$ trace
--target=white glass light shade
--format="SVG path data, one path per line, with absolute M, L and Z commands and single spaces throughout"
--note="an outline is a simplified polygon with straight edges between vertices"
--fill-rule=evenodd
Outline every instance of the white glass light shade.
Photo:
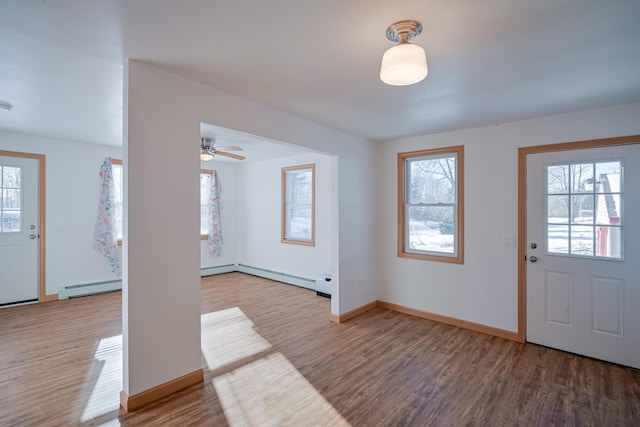
M 213 155 L 209 153 L 205 152 L 202 152 L 200 156 L 201 160 L 204 161 L 208 161 L 212 159 L 213 157 Z
M 407 43 L 403 43 L 392 47 L 384 53 L 381 66 L 380 77 L 383 82 L 390 85 L 401 86 L 414 84 L 424 79 L 428 73 L 425 50 L 420 46 Z

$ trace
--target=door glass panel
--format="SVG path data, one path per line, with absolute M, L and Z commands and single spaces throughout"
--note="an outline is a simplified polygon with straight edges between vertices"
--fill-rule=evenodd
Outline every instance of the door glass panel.
M 622 259 L 622 244 L 623 236 L 622 221 L 623 185 L 623 165 L 621 160 L 608 159 L 603 161 L 585 161 L 574 163 L 547 165 L 546 170 L 546 193 L 545 197 L 546 207 L 546 249 L 548 254 L 617 259 Z M 571 224 L 569 228 L 560 224 Z
M 593 174 L 594 167 L 593 163 L 582 163 L 578 164 L 571 164 L 571 192 L 576 193 L 591 192 L 593 187 L 593 181 L 594 183 Z
M 588 256 L 594 255 L 594 229 L 590 226 L 571 226 L 571 232 L 570 236 L 571 246 L 571 254 L 575 255 Z
M 547 171 L 547 194 L 557 194 L 559 193 L 564 194 L 569 194 L 569 165 L 554 165 L 552 166 L 548 166 Z
M 569 254 L 569 227 L 565 225 L 553 225 L 549 224 L 547 228 L 547 249 L 549 253 Z
M 22 178 L 21 180 L 22 171 L 20 167 L 0 166 L 0 232 L 6 233 L 9 232 L 21 232 L 21 219 L 22 199 L 21 188 Z
M 572 219 L 572 223 L 577 224 L 593 224 L 594 210 L 594 199 L 593 195 L 572 195 L 571 198 L 572 209 L 571 213 Z
M 547 219 L 548 223 L 564 223 L 568 223 L 569 211 L 569 196 L 567 195 L 555 196 L 557 195 L 549 195 L 547 198 L 547 213 L 548 211 Z

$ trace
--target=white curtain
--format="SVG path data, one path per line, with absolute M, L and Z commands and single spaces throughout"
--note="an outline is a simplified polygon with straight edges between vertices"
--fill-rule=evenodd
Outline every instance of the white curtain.
M 217 171 L 213 171 L 211 182 L 210 216 L 211 223 L 209 229 L 209 245 L 211 253 L 216 256 L 222 255 L 223 239 L 221 220 L 221 209 L 222 211 L 221 200 L 222 189 L 217 175 Z
M 107 157 L 102 164 L 99 174 L 101 181 L 101 186 L 97 217 L 94 231 L 93 244 L 96 251 L 104 256 L 107 263 L 115 274 L 119 277 L 121 276 L 121 267 L 119 250 L 117 245 L 116 226 L 116 213 L 115 190 L 112 166 L 112 159 Z

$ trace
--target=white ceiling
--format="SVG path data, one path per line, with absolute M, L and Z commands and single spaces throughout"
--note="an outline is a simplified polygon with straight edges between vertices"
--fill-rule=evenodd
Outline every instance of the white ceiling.
M 125 58 L 141 59 L 180 75 L 281 110 L 376 141 L 640 101 L 640 0 L 430 0 L 383 1 L 377 0 L 232 0 L 0 0 L 0 101 L 9 101 L 16 107 L 10 112 L 0 110 L 0 130 L 120 146 L 122 130 L 122 64 Z M 424 81 L 409 87 L 386 86 L 378 78 L 381 54 L 394 44 L 385 39 L 385 27 L 399 19 L 417 19 L 424 24 L 423 34 L 414 42 L 426 48 L 430 73 Z

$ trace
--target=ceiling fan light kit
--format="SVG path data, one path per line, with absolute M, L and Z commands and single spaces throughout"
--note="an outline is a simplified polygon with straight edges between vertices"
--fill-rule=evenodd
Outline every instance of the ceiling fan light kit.
M 242 151 L 244 150 L 241 147 L 235 146 L 220 147 L 219 149 L 214 146 L 215 142 L 214 138 L 201 137 L 200 156 L 201 161 L 208 161 L 212 159 L 217 155 L 219 155 L 231 158 L 238 160 L 243 160 L 247 157 L 220 150 Z
M 383 82 L 390 85 L 399 86 L 411 85 L 421 81 L 428 75 L 428 70 L 425 51 L 421 46 L 408 43 L 418 36 L 422 31 L 422 24 L 414 20 L 403 20 L 395 23 L 389 26 L 386 31 L 386 37 L 391 41 L 400 43 L 386 51 L 383 56 L 380 73 L 380 77 Z

